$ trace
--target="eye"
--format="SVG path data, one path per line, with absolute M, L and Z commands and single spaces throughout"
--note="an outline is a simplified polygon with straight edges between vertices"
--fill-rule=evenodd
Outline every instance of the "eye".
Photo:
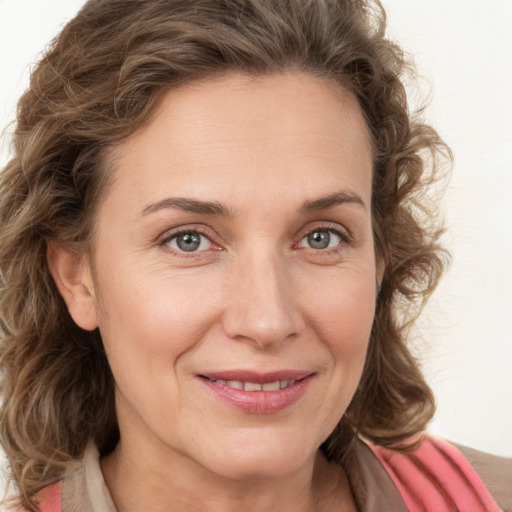
M 300 247 L 306 247 L 318 250 L 330 249 L 338 246 L 342 240 L 342 236 L 334 230 L 325 228 L 323 229 L 319 228 L 312 231 L 303 237 L 300 243 Z
M 204 235 L 196 231 L 186 231 L 184 232 L 176 233 L 167 239 L 164 244 L 177 251 L 184 252 L 197 252 L 207 250 L 212 247 L 212 243 L 210 239 Z

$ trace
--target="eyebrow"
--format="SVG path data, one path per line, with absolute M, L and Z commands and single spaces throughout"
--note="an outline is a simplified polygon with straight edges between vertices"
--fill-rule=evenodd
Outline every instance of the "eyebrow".
M 231 211 L 219 202 L 215 202 L 203 201 L 185 198 L 167 198 L 146 207 L 140 212 L 139 216 L 142 217 L 163 209 L 176 208 L 186 212 L 190 212 L 205 215 L 228 217 L 232 216 Z
M 342 204 L 351 203 L 361 206 L 366 211 L 366 206 L 362 199 L 355 193 L 347 191 L 340 191 L 324 197 L 304 202 L 300 209 L 301 213 L 313 213 L 331 208 Z
M 204 201 L 187 198 L 166 198 L 142 209 L 139 216 L 142 217 L 160 210 L 171 208 L 176 208 L 186 212 L 221 217 L 233 217 L 232 211 L 221 203 L 217 202 Z M 302 213 L 313 213 L 331 208 L 342 204 L 351 203 L 359 205 L 364 209 L 367 209 L 364 203 L 358 195 L 348 191 L 340 191 L 324 197 L 304 202 L 298 210 Z

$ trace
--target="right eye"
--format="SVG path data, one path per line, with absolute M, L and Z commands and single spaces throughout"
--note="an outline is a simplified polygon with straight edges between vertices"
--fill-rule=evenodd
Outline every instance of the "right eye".
M 315 229 L 303 237 L 300 246 L 320 250 L 330 249 L 338 246 L 342 240 L 341 234 L 332 229 L 322 228 Z
M 211 248 L 213 244 L 209 238 L 203 234 L 197 231 L 189 230 L 191 231 L 184 231 L 175 233 L 166 239 L 162 245 L 165 245 L 177 251 L 189 253 L 205 251 Z

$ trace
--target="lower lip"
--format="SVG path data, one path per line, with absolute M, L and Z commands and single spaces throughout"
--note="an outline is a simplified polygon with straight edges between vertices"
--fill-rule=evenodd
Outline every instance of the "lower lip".
M 203 383 L 219 398 L 230 405 L 249 413 L 258 414 L 266 414 L 278 412 L 290 406 L 296 402 L 304 395 L 309 384 L 312 380 L 313 374 L 295 382 L 292 386 L 274 391 L 248 391 L 232 388 L 226 385 L 218 384 L 211 380 L 202 378 Z

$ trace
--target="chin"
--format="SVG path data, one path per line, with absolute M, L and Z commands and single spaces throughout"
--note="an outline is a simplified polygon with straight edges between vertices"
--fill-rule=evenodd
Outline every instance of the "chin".
M 283 478 L 296 473 L 306 466 L 316 454 L 317 447 L 301 438 L 294 441 L 284 436 L 279 440 L 279 436 L 269 439 L 272 434 L 268 433 L 264 436 L 256 436 L 255 442 L 247 442 L 231 443 L 227 446 L 217 446 L 215 450 L 210 452 L 211 459 L 202 464 L 220 476 L 234 480 L 257 480 Z

